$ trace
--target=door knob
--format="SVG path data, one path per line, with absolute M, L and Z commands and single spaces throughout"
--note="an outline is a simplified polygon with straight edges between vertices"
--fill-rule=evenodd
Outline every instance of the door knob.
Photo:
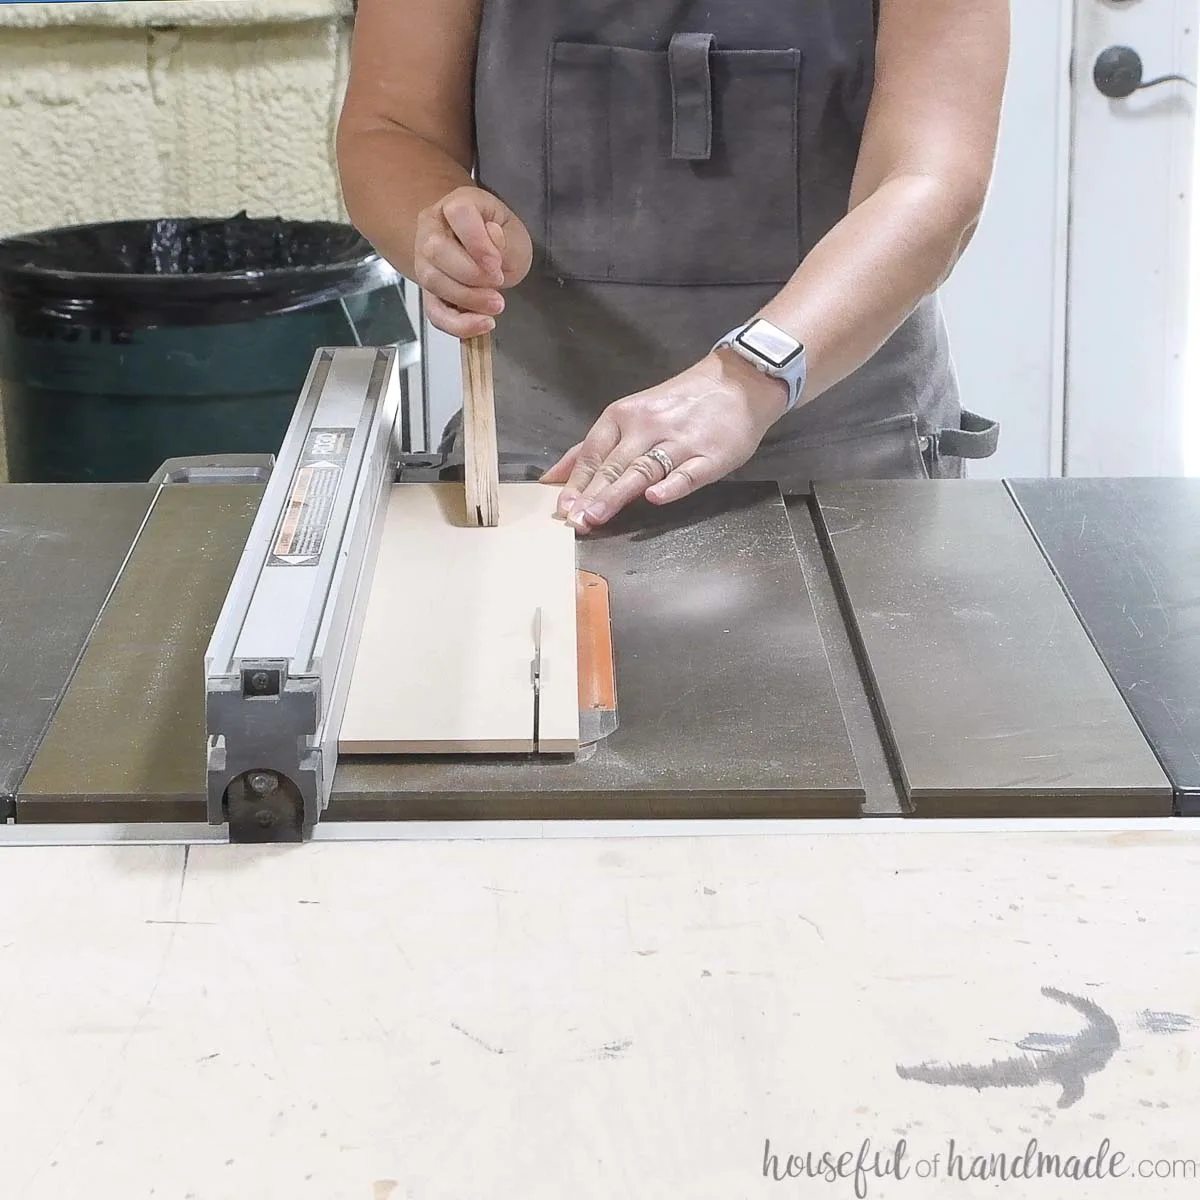
M 1147 80 L 1143 78 L 1143 62 L 1137 51 L 1127 46 L 1111 46 L 1100 53 L 1094 65 L 1093 78 L 1096 87 L 1104 95 L 1112 99 L 1125 99 L 1136 92 L 1171 82 L 1179 82 L 1195 87 L 1194 82 L 1180 74 L 1170 74 Z

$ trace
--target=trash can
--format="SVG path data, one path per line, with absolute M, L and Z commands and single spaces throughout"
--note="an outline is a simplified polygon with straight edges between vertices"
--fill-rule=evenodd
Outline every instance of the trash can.
M 145 481 L 168 458 L 228 453 L 277 452 L 317 349 L 323 346 L 400 344 L 414 337 L 404 302 L 403 279 L 351 226 L 249 217 L 244 212 L 230 218 L 133 221 L 62 228 L 0 241 L 0 393 L 3 397 L 9 477 L 14 482 Z

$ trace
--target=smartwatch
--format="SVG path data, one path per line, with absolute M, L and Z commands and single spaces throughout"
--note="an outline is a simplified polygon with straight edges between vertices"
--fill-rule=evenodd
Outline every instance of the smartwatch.
M 755 318 L 731 331 L 713 347 L 714 351 L 730 347 L 760 371 L 785 383 L 788 388 L 788 401 L 784 413 L 790 412 L 799 402 L 805 385 L 807 370 L 805 347 L 792 336 L 765 319 Z

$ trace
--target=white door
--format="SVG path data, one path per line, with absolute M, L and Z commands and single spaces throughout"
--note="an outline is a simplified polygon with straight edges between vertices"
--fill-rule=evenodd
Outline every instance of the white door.
M 944 303 L 966 405 L 1001 420 L 998 455 L 970 468 L 974 477 L 1177 473 L 1183 468 L 1183 352 L 1186 339 L 1187 255 L 1195 90 L 1176 80 L 1114 99 L 1103 94 L 1094 77 L 1102 55 L 1101 83 L 1110 91 L 1123 91 L 1121 76 L 1140 61 L 1144 81 L 1177 73 L 1195 79 L 1197 0 L 1013 0 L 1013 50 L 993 189 L 978 234 L 945 289 Z
M 991 459 L 969 465 L 970 477 L 1042 477 L 1062 474 L 1069 165 L 1071 124 L 1070 79 L 1073 21 L 1068 0 L 1012 0 L 1012 50 L 995 172 L 985 212 L 974 239 L 943 290 L 943 305 L 965 406 L 1001 422 L 1000 450 Z
M 1068 277 L 1065 466 L 1067 475 L 1174 475 L 1184 471 L 1184 359 L 1187 334 L 1188 253 L 1196 97 L 1194 83 L 1172 79 L 1122 96 L 1140 75 L 1145 83 L 1173 75 L 1196 80 L 1198 0 L 1076 0 L 1074 120 Z
M 1070 176 L 1070 64 L 1074 19 L 1068 0 L 1012 0 L 1013 42 L 992 190 L 976 235 L 943 290 L 942 299 L 965 406 L 1001 422 L 1000 449 L 988 461 L 970 464 L 972 479 L 1061 475 L 1067 280 L 1068 187 Z

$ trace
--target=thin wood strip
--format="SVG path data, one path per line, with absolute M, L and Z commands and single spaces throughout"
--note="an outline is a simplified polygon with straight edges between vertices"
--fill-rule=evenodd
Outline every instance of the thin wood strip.
M 493 384 L 491 334 L 478 336 L 462 342 L 463 410 L 466 504 L 469 521 L 480 526 L 495 527 L 500 519 L 498 451 Z

